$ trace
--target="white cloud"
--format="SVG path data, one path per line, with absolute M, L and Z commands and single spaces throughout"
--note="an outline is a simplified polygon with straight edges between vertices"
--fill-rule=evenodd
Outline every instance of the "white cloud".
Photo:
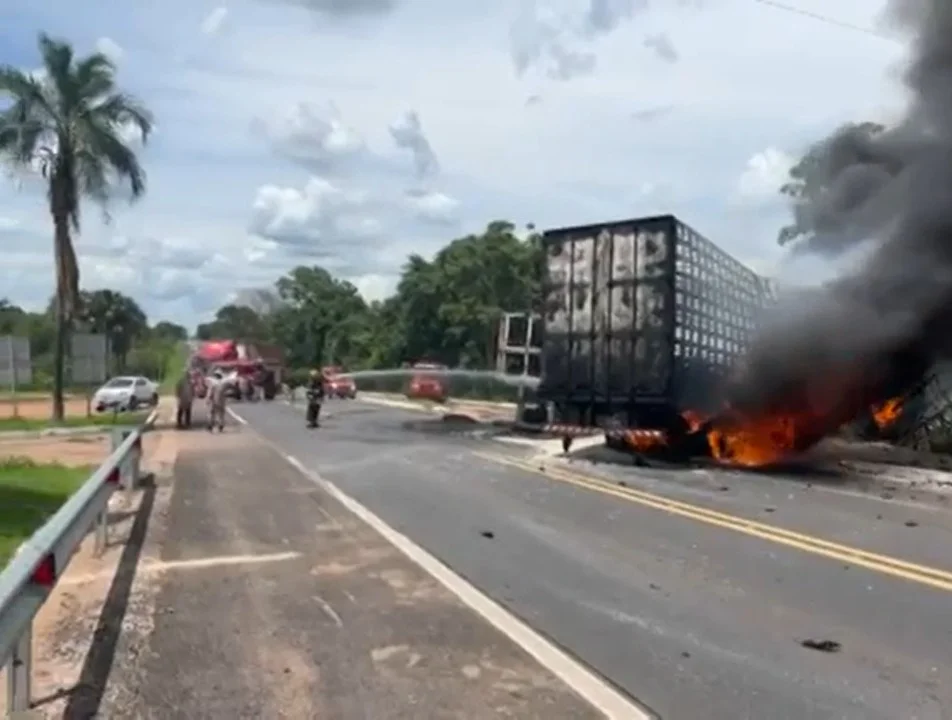
M 125 52 L 122 46 L 112 39 L 108 37 L 100 37 L 95 44 L 96 51 L 101 53 L 106 56 L 115 63 L 119 62 L 123 59 Z
M 395 9 L 397 5 L 397 0 L 269 0 L 273 2 L 280 2 L 301 7 L 324 16 L 336 16 L 345 17 L 352 16 L 385 14 Z
M 789 171 L 797 160 L 788 153 L 775 147 L 770 147 L 755 154 L 748 160 L 745 168 L 737 181 L 736 192 L 737 198 L 742 201 L 762 202 L 768 200 L 777 198 L 781 186 L 789 180 Z
M 511 58 L 519 76 L 526 74 L 530 69 L 538 68 L 548 77 L 555 80 L 566 81 L 590 75 L 596 71 L 597 56 L 593 48 L 601 38 L 612 34 L 638 14 L 649 10 L 649 0 L 589 0 L 585 2 L 559 2 L 552 0 L 526 0 L 520 13 L 510 27 L 509 36 Z M 667 62 L 676 62 L 680 57 L 667 33 L 660 32 L 645 36 L 642 44 L 658 57 Z
M 332 104 L 322 109 L 308 102 L 300 102 L 270 120 L 257 120 L 256 127 L 264 131 L 276 152 L 292 160 L 308 166 L 326 167 L 356 155 L 365 149 L 365 142 L 357 131 L 343 123 L 337 110 Z
M 394 274 L 386 275 L 370 273 L 351 280 L 363 297 L 369 302 L 382 300 L 393 293 L 399 278 Z
M 19 221 L 11 218 L 0 216 L 0 233 L 5 232 L 15 231 L 20 225 Z
M 649 35 L 644 38 L 643 43 L 646 48 L 650 50 L 660 59 L 669 63 L 675 63 L 680 59 L 680 55 L 669 36 L 664 33 L 656 33 L 658 34 Z
M 365 194 L 345 191 L 323 178 L 311 177 L 303 189 L 266 185 L 258 189 L 253 205 L 249 231 L 272 242 L 293 255 L 335 261 L 346 255 L 358 254 L 380 235 L 382 225 L 371 213 L 371 202 Z
M 412 110 L 406 112 L 390 125 L 389 131 L 393 140 L 399 147 L 410 151 L 412 155 L 417 179 L 423 179 L 436 174 L 439 170 L 439 162 L 430 142 L 423 131 L 421 121 L 417 112 Z
M 407 202 L 415 216 L 421 220 L 446 225 L 456 224 L 459 220 L 459 214 L 460 204 L 458 200 L 438 191 L 419 191 L 407 193 Z
M 79 242 L 84 284 L 114 282 L 142 302 L 152 316 L 192 324 L 240 287 L 266 287 L 300 261 L 321 263 L 372 293 L 390 287 L 409 251 L 429 255 L 454 236 L 479 230 L 494 218 L 545 228 L 671 211 L 738 257 L 770 265 L 779 252 L 774 238 L 789 214 L 775 193 L 785 167 L 780 150 L 745 169 L 748 160 L 768 147 L 798 152 L 843 121 L 878 119 L 904 101 L 893 69 L 904 54 L 904 46 L 745 0 L 719 0 L 691 9 L 684 0 L 538 0 L 513 22 L 514 0 L 486 0 L 480 3 L 317 0 L 241 0 L 233 4 L 214 43 L 198 32 L 209 12 L 227 1 L 105 4 L 45 0 L 13 15 L 0 9 L 0 24 L 18 36 L 32 36 L 36 27 L 68 26 L 77 38 L 120 37 L 126 47 L 120 84 L 150 105 L 162 130 L 141 157 L 149 178 L 149 194 L 132 208 L 116 202 L 113 227 L 102 226 L 94 206 L 84 206 L 84 227 Z M 52 287 L 51 236 L 43 183 L 33 179 L 18 193 L 0 181 L 0 215 L 22 221 L 15 232 L 0 233 L 4 256 L 0 285 L 14 302 L 43 304 Z M 798 7 L 870 27 L 883 0 L 836 0 L 797 0 Z M 661 35 L 681 58 L 667 63 L 644 44 Z M 312 174 L 330 185 L 315 193 L 307 179 Z M 199 248 L 209 257 L 195 260 L 186 245 Z M 21 62 L 38 65 L 35 53 Z M 512 24 L 511 48 L 504 36 Z
M 229 14 L 228 8 L 220 6 L 211 11 L 203 20 L 200 26 L 201 32 L 206 35 L 211 36 L 217 35 L 221 30 Z

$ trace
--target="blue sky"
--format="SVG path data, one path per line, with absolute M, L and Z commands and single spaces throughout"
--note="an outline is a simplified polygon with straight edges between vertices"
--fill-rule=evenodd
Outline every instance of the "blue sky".
M 149 175 L 149 195 L 131 208 L 118 199 L 108 226 L 90 205 L 78 244 L 84 288 L 115 287 L 137 298 L 153 320 L 170 319 L 194 327 L 241 288 L 267 286 L 296 263 L 320 264 L 352 280 L 371 300 L 389 293 L 407 253 L 431 254 L 447 241 L 499 218 L 546 227 L 671 212 L 759 270 L 802 281 L 823 270 L 813 263 L 787 263 L 773 241 L 789 212 L 776 191 L 793 157 L 841 121 L 893 118 L 902 107 L 902 43 L 827 24 L 752 0 L 585 0 L 449 2 L 442 0 L 238 0 L 229 3 L 171 0 L 153 5 L 105 0 L 86 4 L 51 0 L 7 5 L 0 9 L 0 63 L 36 68 L 38 31 L 70 39 L 81 53 L 98 47 L 116 56 L 121 86 L 142 98 L 156 112 L 157 132 L 141 153 Z M 52 290 L 51 232 L 41 185 L 32 178 L 0 179 L 0 295 L 26 306 L 41 307 Z M 877 28 L 883 3 L 872 0 L 790 0 L 791 5 L 863 27 Z

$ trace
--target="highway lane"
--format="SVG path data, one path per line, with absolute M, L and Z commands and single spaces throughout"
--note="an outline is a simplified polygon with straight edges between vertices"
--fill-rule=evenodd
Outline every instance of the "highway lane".
M 236 407 L 253 428 L 337 486 L 665 718 L 899 718 L 938 719 L 952 715 L 952 593 L 944 589 L 858 563 L 762 537 L 584 486 L 542 476 L 525 449 L 481 438 L 422 432 L 404 427 L 423 418 L 420 413 L 346 402 L 329 404 L 325 427 L 308 433 L 298 411 L 280 403 Z M 599 477 L 622 491 L 642 491 L 698 507 L 905 559 L 919 565 L 952 571 L 952 540 L 948 510 L 938 505 L 895 504 L 752 475 L 677 473 L 573 465 L 568 472 Z M 807 638 L 840 642 L 839 652 L 828 653 L 802 647 Z M 544 464 L 553 477 L 567 471 L 551 461 Z

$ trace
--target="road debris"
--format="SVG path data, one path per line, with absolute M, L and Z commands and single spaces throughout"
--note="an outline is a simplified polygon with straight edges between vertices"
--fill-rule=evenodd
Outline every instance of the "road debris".
M 835 653 L 841 651 L 841 644 L 837 641 L 826 639 L 819 640 L 815 639 L 804 639 L 800 644 L 805 648 L 827 653 Z

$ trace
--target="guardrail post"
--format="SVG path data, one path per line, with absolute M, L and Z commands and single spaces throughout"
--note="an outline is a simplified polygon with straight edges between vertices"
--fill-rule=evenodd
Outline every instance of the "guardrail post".
M 142 448 L 142 434 L 140 433 L 137 437 L 135 442 L 128 456 L 128 473 L 126 481 L 122 487 L 127 490 L 135 489 L 138 485 L 141 477 L 141 461 L 143 453 Z
M 7 667 L 7 681 L 8 685 L 7 700 L 7 714 L 20 713 L 30 710 L 31 696 L 32 649 L 32 624 L 21 636 L 14 649 Z
M 136 442 L 120 463 L 120 487 L 124 490 L 136 489 L 140 476 L 142 452 L 141 433 Z M 134 430 L 128 429 L 115 429 L 112 434 L 112 451 L 116 450 Z

